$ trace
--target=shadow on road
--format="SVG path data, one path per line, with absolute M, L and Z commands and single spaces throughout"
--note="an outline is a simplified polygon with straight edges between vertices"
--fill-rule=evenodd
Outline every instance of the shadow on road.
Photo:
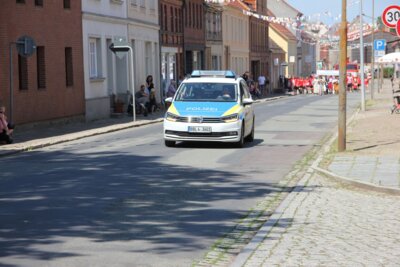
M 234 225 L 223 222 L 241 219 L 248 211 L 244 209 L 229 209 L 218 207 L 215 203 L 221 201 L 237 201 L 253 197 L 262 197 L 281 188 L 273 184 L 250 182 L 245 179 L 238 179 L 238 173 L 208 169 L 189 168 L 176 165 L 158 163 L 160 158 L 130 155 L 123 153 L 99 153 L 73 154 L 47 151 L 34 151 L 18 155 L 18 162 L 13 157 L 2 160 L 2 175 L 0 179 L 0 257 L 17 256 L 46 260 L 62 257 L 75 256 L 78 254 L 49 251 L 40 246 L 45 245 L 61 245 L 69 238 L 85 238 L 97 242 L 145 240 L 153 244 L 155 253 L 161 254 L 173 251 L 194 251 L 205 247 L 198 237 L 216 238 L 230 231 Z M 133 246 L 132 251 L 142 251 Z

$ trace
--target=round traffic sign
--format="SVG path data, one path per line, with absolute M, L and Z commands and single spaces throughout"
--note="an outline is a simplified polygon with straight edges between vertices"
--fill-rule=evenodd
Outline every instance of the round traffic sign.
M 385 25 L 390 28 L 395 28 L 397 24 L 397 23 L 400 19 L 400 6 L 392 5 L 393 6 L 388 6 L 384 11 L 382 15 L 382 20 Z

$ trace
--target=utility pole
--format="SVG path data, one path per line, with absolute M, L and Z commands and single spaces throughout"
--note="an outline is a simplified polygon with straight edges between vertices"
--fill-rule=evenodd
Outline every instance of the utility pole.
M 338 134 L 338 151 L 341 152 L 346 150 L 346 90 L 347 82 L 346 84 L 347 68 L 346 64 L 347 58 L 347 16 L 346 12 L 347 6 L 346 0 L 342 0 L 342 9 L 340 29 L 339 31 L 340 35 L 340 49 L 339 72 L 340 79 L 339 90 L 339 103 Z
M 375 26 L 374 7 L 374 1 L 376 0 L 372 0 L 372 56 L 371 65 L 372 81 L 370 91 L 371 89 L 371 99 L 374 99 L 374 93 L 375 69 L 375 53 L 374 38 Z
M 364 69 L 364 50 L 363 31 L 363 13 L 362 11 L 363 7 L 362 2 L 363 4 L 363 0 L 359 0 L 360 2 L 360 53 L 361 81 L 361 110 L 364 111 L 365 111 L 365 96 Z

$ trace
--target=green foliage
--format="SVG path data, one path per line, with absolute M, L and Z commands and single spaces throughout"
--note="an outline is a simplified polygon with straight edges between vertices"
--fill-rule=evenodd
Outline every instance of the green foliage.
M 392 67 L 385 67 L 383 71 L 384 78 L 390 78 L 394 73 L 394 68 Z

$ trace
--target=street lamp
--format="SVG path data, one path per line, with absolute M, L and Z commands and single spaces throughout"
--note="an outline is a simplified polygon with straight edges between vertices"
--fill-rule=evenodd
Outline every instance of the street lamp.
M 120 52 L 130 52 L 130 60 L 131 72 L 131 76 L 132 96 L 132 102 L 133 108 L 132 106 L 133 116 L 133 121 L 136 121 L 136 114 L 135 103 L 134 78 L 133 59 L 133 51 L 131 46 L 127 45 L 123 45 L 111 43 L 111 44 L 109 47 L 110 50 L 115 53 Z

